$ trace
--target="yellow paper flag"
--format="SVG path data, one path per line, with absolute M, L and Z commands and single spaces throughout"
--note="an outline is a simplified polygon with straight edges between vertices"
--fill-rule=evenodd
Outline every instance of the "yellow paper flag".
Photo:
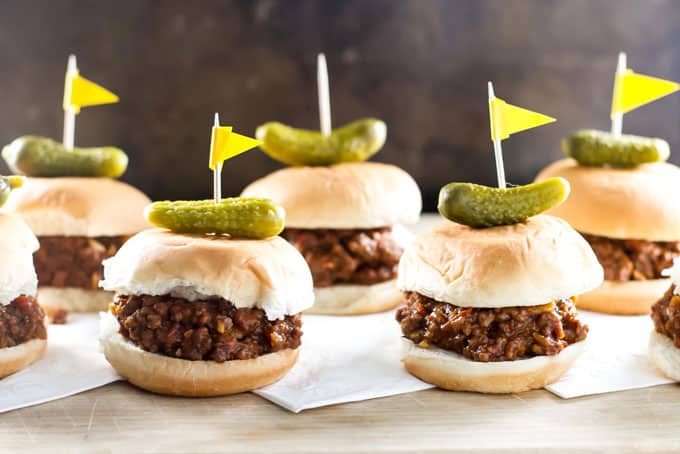
M 119 98 L 113 93 L 89 80 L 82 77 L 76 72 L 72 74 L 67 73 L 65 85 L 63 104 L 64 111 L 72 106 L 78 114 L 81 107 L 113 103 L 118 102 Z
M 508 138 L 511 134 L 536 127 L 556 121 L 554 118 L 516 106 L 507 103 L 501 99 L 497 98 L 489 99 L 490 120 L 491 126 L 491 136 L 492 140 L 503 140 Z
M 210 169 L 214 170 L 217 164 L 247 151 L 260 145 L 262 142 L 233 132 L 231 127 L 218 126 L 212 128 L 212 133 L 209 164 Z
M 680 85 L 675 82 L 635 73 L 628 68 L 624 73 L 620 73 L 616 75 L 615 79 L 611 113 L 612 118 L 617 113 L 623 114 L 670 94 L 680 89 Z

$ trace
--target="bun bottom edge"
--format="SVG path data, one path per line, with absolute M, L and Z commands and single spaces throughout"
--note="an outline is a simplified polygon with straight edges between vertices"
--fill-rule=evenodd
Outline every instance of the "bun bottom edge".
M 585 341 L 570 345 L 558 354 L 553 356 L 539 356 L 523 360 L 496 362 L 475 362 L 455 353 L 437 349 L 425 349 L 417 346 L 407 339 L 403 339 L 405 352 L 402 360 L 407 371 L 419 379 L 445 390 L 498 394 L 518 393 L 542 388 L 558 380 L 573 364 L 583 351 Z
M 605 280 L 601 286 L 594 290 L 578 296 L 576 300 L 576 306 L 580 309 L 617 315 L 642 315 L 649 314 L 652 305 L 660 299 L 671 284 L 670 279 L 655 279 L 643 281 L 627 281 L 621 282 Z
M 360 315 L 383 312 L 393 309 L 403 301 L 403 294 L 397 289 L 396 279 L 372 285 L 336 285 L 328 287 L 314 288 L 315 300 L 313 307 L 305 311 L 306 314 L 323 315 Z
M 44 354 L 47 344 L 47 339 L 33 339 L 15 346 L 0 349 L 0 379 L 20 371 L 41 358 Z
M 650 334 L 648 351 L 650 362 L 661 372 L 667 377 L 676 381 L 680 381 L 680 348 L 676 347 L 670 338 L 654 330 Z
M 246 360 L 235 360 L 219 363 L 212 361 L 193 361 L 169 357 L 145 351 L 123 338 L 117 331 L 117 322 L 110 313 L 102 314 L 102 325 L 100 341 L 105 357 L 117 372 L 135 386 L 157 394 L 190 397 L 199 397 L 220 396 L 239 393 L 256 389 L 277 381 L 293 367 L 297 360 L 299 349 L 288 349 Z

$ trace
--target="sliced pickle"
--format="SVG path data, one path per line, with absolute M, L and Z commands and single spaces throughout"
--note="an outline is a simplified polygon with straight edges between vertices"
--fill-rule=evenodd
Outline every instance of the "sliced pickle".
M 256 138 L 264 143 L 260 147 L 272 158 L 292 166 L 325 166 L 345 162 L 359 162 L 367 160 L 381 149 L 386 140 L 387 128 L 383 121 L 373 118 L 369 118 L 356 121 L 338 129 L 333 130 L 330 136 L 326 137 L 317 131 L 293 128 L 277 122 L 269 122 L 257 128 L 256 133 Z
M 66 150 L 61 143 L 48 138 L 35 136 L 24 136 L 16 139 L 2 149 L 2 156 L 13 172 L 34 177 L 102 177 L 117 178 L 125 172 L 128 164 L 128 157 L 121 149 L 111 147 L 76 148 L 70 151 Z
M 213 234 L 227 234 L 234 237 L 260 239 L 277 235 L 284 229 L 285 210 L 270 199 L 262 198 L 237 197 L 224 199 L 217 204 L 212 200 L 188 201 L 165 201 L 155 202 L 146 207 L 145 213 L 146 219 L 153 225 L 171 230 L 178 233 Z
M 573 158 L 583 166 L 601 166 L 608 165 L 614 167 L 634 167 L 641 164 L 666 161 L 670 154 L 669 144 L 664 139 L 630 135 L 615 136 L 609 132 L 596 130 L 579 130 L 561 143 L 565 154 Z
M 570 189 L 568 182 L 564 178 L 554 177 L 540 182 L 506 189 L 495 188 L 468 183 L 450 183 L 442 188 L 439 195 L 438 211 L 446 218 L 455 222 L 477 228 L 516 224 L 561 204 L 568 196 Z
M 19 188 L 24 184 L 24 178 L 20 176 L 0 176 L 0 208 L 4 205 L 8 199 L 12 190 Z

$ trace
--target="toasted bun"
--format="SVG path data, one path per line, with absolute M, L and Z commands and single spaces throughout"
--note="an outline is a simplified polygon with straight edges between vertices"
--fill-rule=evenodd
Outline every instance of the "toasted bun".
M 568 370 L 583 351 L 585 342 L 580 342 L 569 346 L 555 356 L 537 356 L 529 359 L 498 362 L 475 362 L 455 353 L 438 349 L 423 349 L 408 340 L 402 339 L 406 350 L 403 362 L 406 369 L 413 375 L 440 388 L 455 391 L 470 391 L 484 393 L 516 393 L 541 388 L 556 381 Z
M 648 314 L 652 305 L 658 301 L 670 285 L 670 279 L 654 279 L 656 280 L 618 282 L 605 280 L 600 287 L 579 296 L 576 300 L 576 306 L 580 309 L 619 315 L 641 315 Z
M 225 237 L 200 235 L 183 235 L 160 229 L 150 229 L 135 235 L 126 242 L 114 257 L 104 261 L 104 279 L 102 288 L 122 294 L 172 295 L 190 300 L 195 300 L 217 296 L 226 299 L 237 307 L 257 307 L 263 309 L 271 320 L 298 313 L 312 306 L 314 297 L 311 273 L 303 257 L 293 246 L 279 236 L 261 240 L 229 239 Z
M 407 173 L 396 166 L 370 162 L 346 163 L 325 167 L 290 167 L 282 169 L 252 183 L 243 192 L 242 196 L 257 196 L 270 198 L 283 206 L 286 211 L 286 226 L 293 228 L 315 229 L 372 228 L 390 226 L 396 224 L 412 224 L 418 221 L 422 205 L 420 192 L 416 183 Z
M 118 373 L 135 385 L 146 390 L 161 394 L 192 397 L 217 396 L 249 391 L 275 382 L 293 367 L 298 357 L 298 350 L 288 349 L 247 360 L 234 360 L 221 363 L 210 361 L 193 361 L 169 357 L 144 351 L 123 338 L 117 331 L 118 323 L 110 313 L 102 314 L 101 344 L 106 358 Z
M 41 286 L 38 290 L 38 301 L 45 311 L 49 318 L 53 318 L 57 311 L 62 310 L 79 313 L 86 312 L 98 312 L 107 310 L 108 306 L 113 301 L 113 293 L 101 290 L 89 290 L 70 287 L 64 288 Z
M 43 356 L 47 343 L 45 339 L 34 339 L 12 347 L 0 348 L 0 379 L 17 372 L 23 369 L 39 359 Z
M 7 210 L 18 212 L 37 236 L 83 236 L 90 237 L 131 235 L 149 227 L 143 216 L 143 210 L 150 202 L 147 196 L 132 186 L 116 180 L 105 178 L 27 178 L 23 187 L 13 192 L 6 206 Z
M 670 338 L 656 331 L 652 331 L 649 342 L 648 353 L 651 363 L 660 371 L 669 378 L 680 382 L 680 348 L 676 347 Z
M 439 301 L 466 307 L 490 307 L 533 306 L 580 294 L 599 286 L 603 279 L 603 271 L 588 243 L 563 220 L 550 216 L 540 215 L 519 224 L 482 229 L 475 229 L 448 221 L 443 222 L 432 229 L 418 236 L 411 247 L 407 248 L 401 259 L 398 274 L 398 285 L 401 290 L 416 292 Z
M 567 179 L 571 187 L 570 197 L 562 204 L 549 213 L 563 218 L 580 232 L 620 239 L 641 239 L 651 241 L 680 241 L 680 199 L 677 195 L 680 191 L 680 168 L 668 163 L 647 164 L 631 169 L 617 169 L 606 167 L 591 167 L 581 166 L 571 159 L 563 159 L 544 169 L 537 177 L 537 181 L 557 176 Z
M 314 306 L 305 312 L 310 314 L 331 315 L 358 315 L 381 312 L 392 309 L 402 302 L 403 296 L 396 286 L 396 280 L 393 280 L 373 285 L 337 285 L 314 289 L 315 297 Z
M 33 296 L 36 294 L 37 280 L 32 255 L 39 247 L 38 241 L 29 228 L 18 216 L 0 212 L 0 305 L 7 305 L 21 295 Z

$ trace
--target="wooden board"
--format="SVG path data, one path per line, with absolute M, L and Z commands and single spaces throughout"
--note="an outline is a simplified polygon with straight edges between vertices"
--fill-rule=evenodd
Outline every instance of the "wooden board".
M 0 415 L 0 452 L 24 452 L 28 449 L 42 449 L 47 452 L 65 452 L 75 450 L 110 452 L 213 452 L 217 451 L 254 452 L 429 452 L 478 449 L 494 452 L 501 448 L 523 450 L 557 449 L 562 452 L 567 450 L 669 452 L 680 449 L 680 386 L 670 385 L 563 401 L 543 390 L 507 396 L 489 396 L 433 390 L 306 411 L 300 414 L 292 414 L 252 394 L 210 399 L 190 399 L 156 396 L 138 390 L 125 383 L 116 383 L 100 389 L 46 404 Z

